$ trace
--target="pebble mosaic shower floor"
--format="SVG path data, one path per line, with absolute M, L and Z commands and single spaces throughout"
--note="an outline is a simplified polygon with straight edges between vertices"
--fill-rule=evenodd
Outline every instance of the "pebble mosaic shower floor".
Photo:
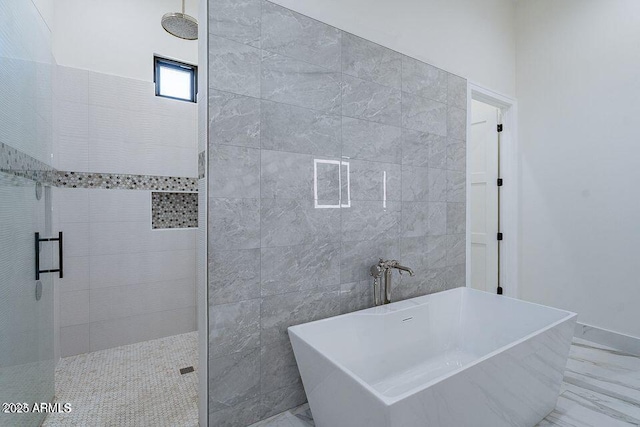
M 50 414 L 44 423 L 44 427 L 73 426 L 162 427 L 177 426 L 192 427 L 198 425 L 197 332 L 183 334 L 115 348 L 63 358 L 56 368 L 56 402 L 71 404 L 72 412 L 65 414 Z M 179 369 L 193 365 L 196 371 L 182 375 Z

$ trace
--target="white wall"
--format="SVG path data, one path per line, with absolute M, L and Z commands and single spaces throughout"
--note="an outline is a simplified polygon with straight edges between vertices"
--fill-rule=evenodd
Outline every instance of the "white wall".
M 515 3 L 511 0 L 348 0 L 274 0 L 273 2 L 383 45 L 467 78 L 473 82 L 510 96 L 515 94 L 515 30 L 514 25 Z
M 54 54 L 58 64 L 53 81 L 54 93 L 54 166 L 65 171 L 197 177 L 197 104 L 156 97 L 153 82 L 153 57 L 155 53 L 197 64 L 197 42 L 181 40 L 167 34 L 160 25 L 162 14 L 181 8 L 180 0 L 135 0 L 131 2 L 86 0 L 55 0 L 53 32 Z M 195 330 L 195 229 L 151 230 L 151 192 L 146 190 L 60 189 L 54 191 L 54 211 L 59 219 L 56 229 L 65 232 L 65 278 L 58 281 L 60 354 L 66 356 L 187 332 Z M 188 0 L 188 13 L 195 13 L 196 0 Z M 51 0 L 32 0 L 45 4 Z
M 519 2 L 517 12 L 517 78 L 521 156 L 521 240 L 520 291 L 524 299 L 576 311 L 581 322 L 640 337 L 640 289 L 637 270 L 640 259 L 640 199 L 638 195 L 640 147 L 637 124 L 640 113 L 640 44 L 640 3 L 635 0 L 539 0 Z
M 32 0 L 32 1 L 46 25 L 47 25 L 50 31 L 52 31 L 54 26 L 54 0 Z
M 65 233 L 65 276 L 57 282 L 60 289 L 60 347 L 62 357 L 189 332 L 195 330 L 195 247 L 196 229 L 152 230 L 150 222 L 151 191 L 128 190 L 56 188 L 54 197 L 60 219 L 59 229 Z
M 54 25 L 53 52 L 58 64 L 71 67 L 142 80 L 153 81 L 153 53 L 195 64 L 197 63 L 197 41 L 186 41 L 170 35 L 161 27 L 161 17 L 168 12 L 177 12 L 181 10 L 181 0 L 56 0 L 54 11 L 55 20 Z M 196 0 L 187 0 L 186 13 L 197 18 L 198 5 Z
M 54 139 L 58 150 L 54 166 L 61 170 L 71 171 L 197 177 L 197 104 L 155 96 L 154 83 L 62 66 L 58 66 L 55 80 Z
M 195 330 L 195 229 L 151 230 L 151 190 L 135 190 L 55 188 L 54 193 L 54 211 L 59 222 L 55 229 L 65 232 L 65 277 L 58 280 L 59 301 L 60 353 L 63 357 Z M 55 167 L 65 171 L 92 172 L 197 177 L 197 104 L 154 96 L 153 83 L 66 67 L 58 65 L 54 85 L 54 138 L 57 149 Z

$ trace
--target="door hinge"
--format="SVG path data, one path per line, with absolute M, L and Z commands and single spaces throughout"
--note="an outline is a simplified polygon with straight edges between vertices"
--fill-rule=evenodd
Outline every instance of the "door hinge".
M 498 124 L 497 127 L 497 132 L 502 132 L 503 130 L 503 124 Z
M 503 180 L 502 178 L 498 178 L 497 181 L 497 186 L 501 187 L 502 185 L 503 187 Z
M 499 241 L 503 240 L 503 233 L 499 232 L 498 234 L 497 232 L 497 240 Z

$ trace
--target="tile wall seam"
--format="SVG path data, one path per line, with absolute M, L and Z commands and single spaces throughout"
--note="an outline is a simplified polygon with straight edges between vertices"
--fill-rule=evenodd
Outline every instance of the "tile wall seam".
M 403 74 L 404 73 L 403 60 L 404 56 L 402 56 L 400 62 L 400 123 L 401 127 L 400 156 L 401 165 L 400 178 L 400 227 L 398 241 L 399 255 L 402 256 L 402 246 L 403 232 L 405 225 L 403 220 L 405 212 L 404 211 L 404 197 L 403 176 L 402 169 L 404 166 L 404 150 L 403 152 L 405 134 L 405 130 L 402 126 L 404 121 L 404 94 L 402 90 L 404 81 Z M 427 155 L 427 168 L 429 165 L 429 158 Z M 380 282 L 380 289 L 382 289 L 382 285 Z M 400 262 L 405 262 L 404 260 L 400 260 Z M 427 181 L 427 189 L 429 185 Z
M 271 151 L 279 153 L 291 154 L 296 155 L 302 155 L 311 157 L 319 159 L 334 160 L 335 156 L 320 155 L 311 153 L 305 153 L 297 151 L 293 151 L 270 149 L 264 149 L 263 151 Z M 389 162 L 377 160 L 371 160 L 367 158 L 351 157 L 347 157 L 351 160 L 359 162 L 365 162 L 378 164 L 393 165 L 400 166 L 403 164 L 400 162 Z M 278 197 L 285 199 L 295 199 L 295 197 Z M 352 198 L 351 200 L 356 200 Z
M 202 0 L 206 2 L 205 8 L 206 28 L 206 57 L 202 65 L 206 68 L 204 73 L 206 73 L 206 90 L 205 103 L 201 108 L 205 109 L 205 117 L 204 132 L 205 140 L 203 146 L 204 157 L 203 178 L 203 187 L 205 191 L 203 195 L 198 194 L 198 198 L 202 197 L 204 204 L 204 222 L 201 232 L 204 233 L 204 266 L 199 266 L 204 268 L 204 304 L 205 310 L 203 326 L 205 330 L 206 343 L 204 346 L 204 352 L 206 356 L 206 360 L 200 360 L 199 364 L 206 373 L 205 375 L 207 384 L 203 388 L 206 392 L 206 396 L 203 397 L 206 407 L 204 417 L 206 421 L 206 426 L 201 427 L 208 427 L 210 420 L 210 396 L 211 392 L 209 383 L 210 377 L 209 366 L 210 356 L 210 317 L 211 317 L 209 289 L 210 284 L 209 261 L 211 255 L 210 249 L 209 225 L 210 221 L 209 190 L 209 162 L 211 138 L 209 130 L 211 121 L 210 102 L 210 96 L 211 92 L 209 79 L 210 67 L 210 32 L 209 23 L 211 11 L 210 0 Z M 198 284 L 196 274 L 196 299 L 198 294 L 197 289 Z M 196 309 L 196 327 L 198 326 L 197 307 Z M 200 396 L 198 396 L 198 404 L 200 404 Z M 198 355 L 200 355 L 200 349 L 198 349 Z M 199 411 L 198 418 L 200 418 L 200 409 Z
M 136 314 L 125 316 L 121 316 L 109 318 L 98 320 L 92 320 L 78 324 L 62 326 L 62 327 L 82 325 L 88 324 L 88 325 L 105 322 L 128 319 L 153 314 L 172 312 L 181 311 L 192 308 L 196 308 L 196 305 L 187 305 L 178 307 L 162 310 L 144 312 Z
M 263 324 L 262 309 L 264 300 L 262 295 L 263 279 L 262 275 L 263 267 L 262 249 L 263 251 L 262 234 L 262 166 L 263 134 L 263 125 L 262 121 L 263 107 L 263 90 L 262 86 L 263 80 L 263 66 L 264 56 L 261 52 L 260 61 L 260 74 L 259 85 L 260 89 L 259 114 L 258 118 L 260 131 L 259 142 L 260 151 L 259 174 L 259 194 L 260 198 L 259 205 L 259 232 L 260 236 L 259 251 L 259 301 L 258 314 L 259 320 L 258 325 L 259 329 L 258 333 L 259 337 L 259 370 L 258 387 L 259 405 L 262 406 L 263 395 L 262 388 L 262 377 L 264 369 L 263 363 L 262 350 L 265 343 L 263 340 Z M 260 1 L 260 49 L 263 49 L 263 31 L 264 9 L 264 1 Z
M 213 87 L 211 89 L 217 92 L 229 94 L 246 98 L 283 105 L 306 110 L 317 112 L 327 116 L 338 118 L 339 117 L 343 117 L 362 121 L 370 123 L 402 129 L 445 137 L 448 135 L 441 135 L 436 133 L 407 127 L 402 125 L 396 125 L 370 120 L 365 118 L 348 115 L 342 113 L 338 114 L 332 114 L 320 109 L 303 106 L 296 104 L 247 95 L 227 90 L 220 89 Z M 418 97 L 418 98 L 435 102 L 449 106 L 446 102 L 439 101 L 429 98 L 414 94 L 387 86 L 384 86 L 402 92 L 404 92 L 409 95 Z M 242 145 L 228 144 L 224 143 L 219 143 L 219 145 L 240 146 L 245 147 Z M 378 84 L 369 80 L 359 79 L 365 82 L 376 84 Z M 341 97 L 342 95 L 342 79 L 341 81 Z M 453 107 L 462 110 L 464 110 L 457 107 Z
M 343 48 L 344 40 L 343 36 L 344 32 L 340 29 L 337 30 L 340 32 L 340 125 L 340 154 L 339 183 L 341 183 L 342 175 L 342 162 L 344 159 L 344 92 L 344 76 L 343 57 L 344 53 Z M 340 184 L 340 195 L 339 199 L 340 207 L 340 217 L 339 224 L 340 228 L 339 255 L 340 260 L 339 264 L 338 279 L 339 286 L 338 290 L 340 295 L 342 284 L 342 271 L 344 259 L 343 258 L 343 237 L 342 233 L 343 225 L 343 216 L 344 212 L 342 206 L 342 192 L 343 186 Z
M 182 276 L 177 278 L 168 280 L 158 280 L 150 281 L 134 282 L 126 284 L 116 285 L 103 286 L 93 287 L 89 287 L 85 289 L 78 289 L 74 290 L 62 291 L 61 293 L 65 293 L 81 291 L 88 290 L 93 291 L 110 289 L 131 287 L 132 286 L 139 286 L 155 284 L 160 283 L 167 283 L 175 281 L 190 280 L 195 279 L 195 276 Z M 78 258 L 85 258 L 83 257 L 75 257 Z

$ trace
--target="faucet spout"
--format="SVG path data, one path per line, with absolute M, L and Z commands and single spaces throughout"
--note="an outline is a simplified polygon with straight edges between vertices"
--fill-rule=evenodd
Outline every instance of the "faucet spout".
M 398 269 L 401 273 L 403 271 L 407 272 L 410 276 L 414 276 L 414 273 L 412 269 L 411 268 L 400 265 L 396 265 L 391 268 L 394 268 Z
M 370 270 L 371 274 L 374 278 L 374 301 L 375 305 L 383 304 L 387 304 L 391 302 L 392 273 L 392 269 L 397 269 L 399 273 L 406 272 L 411 276 L 415 274 L 411 268 L 402 265 L 396 260 L 386 260 L 380 259 L 379 263 L 372 266 Z M 384 288 L 379 279 L 384 276 Z

